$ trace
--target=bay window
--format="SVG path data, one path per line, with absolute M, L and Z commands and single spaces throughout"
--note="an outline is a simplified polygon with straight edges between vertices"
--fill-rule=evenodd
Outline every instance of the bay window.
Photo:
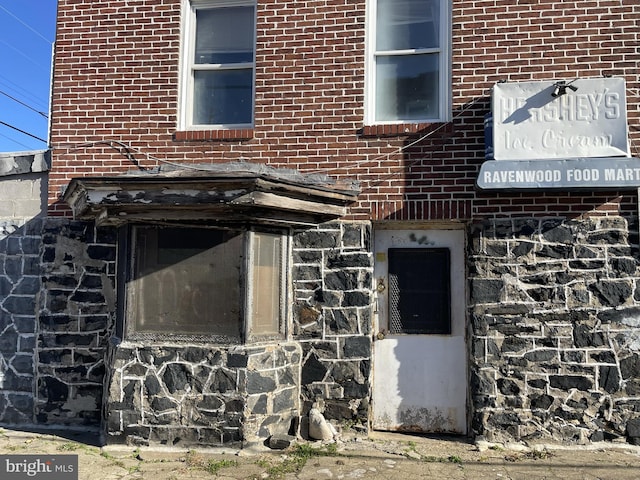
M 130 226 L 127 278 L 124 286 L 126 293 L 126 338 L 149 338 L 198 339 L 226 343 L 238 343 L 251 338 L 282 336 L 284 332 L 285 283 L 286 236 L 279 232 L 209 228 L 150 226 Z

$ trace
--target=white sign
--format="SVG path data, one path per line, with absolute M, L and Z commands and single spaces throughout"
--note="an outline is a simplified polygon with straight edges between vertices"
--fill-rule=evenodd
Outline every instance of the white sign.
M 625 82 L 623 78 L 597 78 L 593 79 L 578 79 L 566 83 L 550 81 L 507 83 L 499 83 L 494 86 L 492 101 L 493 129 L 493 155 L 496 160 L 524 160 L 630 156 L 626 108 Z
M 640 185 L 640 158 L 598 158 L 530 160 L 515 160 L 487 161 L 482 164 L 477 184 L 480 189 L 562 189 L 566 190 L 607 188 L 611 189 L 632 188 L 637 189 Z

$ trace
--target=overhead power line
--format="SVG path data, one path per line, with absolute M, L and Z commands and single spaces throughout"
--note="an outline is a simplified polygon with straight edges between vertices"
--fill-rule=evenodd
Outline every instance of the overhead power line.
M 0 9 L 12 17 L 39 37 L 51 45 L 54 43 L 45 37 L 38 31 L 19 18 L 19 17 L 14 14 L 1 5 L 0 4 Z
M 0 137 L 4 138 L 27 149 L 31 149 L 31 147 L 10 137 L 0 133 Z
M 1 121 L 0 120 L 0 124 L 1 124 L 19 132 L 30 137 L 31 137 L 44 143 L 48 143 L 47 141 L 37 136 L 25 131 L 5 122 Z
M 0 87 L 5 87 L 6 90 L 13 92 L 23 98 L 24 98 L 32 104 L 38 105 L 39 109 L 46 110 L 48 103 L 48 99 L 46 100 L 24 88 L 0 73 Z
M 45 70 L 49 69 L 44 65 L 40 63 L 36 60 L 31 57 L 21 50 L 17 48 L 3 40 L 0 40 L 0 44 L 1 43 L 5 45 L 9 48 L 13 50 L 34 65 Z
M 35 112 L 48 119 L 48 115 L 43 112 L 36 109 L 12 96 L 1 90 L 0 89 L 0 94 L 1 94 L 7 97 L 25 107 Z

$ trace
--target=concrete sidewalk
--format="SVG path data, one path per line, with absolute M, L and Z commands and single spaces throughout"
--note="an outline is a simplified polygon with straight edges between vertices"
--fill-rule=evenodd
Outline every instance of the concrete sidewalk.
M 277 452 L 264 449 L 242 450 L 207 450 L 170 448 L 96 447 L 85 438 L 67 432 L 63 436 L 46 433 L 29 433 L 6 429 L 0 430 L 0 454 L 77 454 L 79 458 L 79 480 L 114 480 L 137 479 L 170 480 L 219 478 L 224 479 L 265 479 L 270 478 L 312 480 L 335 479 L 407 480 L 420 479 L 522 479 L 603 480 L 640 478 L 640 449 L 623 444 L 601 444 L 570 448 L 554 445 L 539 445 L 534 448 L 476 445 L 457 438 L 433 438 L 396 434 L 374 434 L 368 439 L 354 437 L 334 444 L 302 443 L 290 450 Z

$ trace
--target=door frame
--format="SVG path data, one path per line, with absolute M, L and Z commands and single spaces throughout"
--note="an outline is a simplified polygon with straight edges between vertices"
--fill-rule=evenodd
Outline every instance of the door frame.
M 381 329 L 381 321 L 379 313 L 379 300 L 378 296 L 379 280 L 376 274 L 378 267 L 377 241 L 380 231 L 396 231 L 400 233 L 406 233 L 415 232 L 421 235 L 416 235 L 414 248 L 422 248 L 429 247 L 428 232 L 458 231 L 462 236 L 462 244 L 451 250 L 451 290 L 452 294 L 451 305 L 452 317 L 454 314 L 454 303 L 459 303 L 455 314 L 459 315 L 458 325 L 452 324 L 452 333 L 461 337 L 463 342 L 464 388 L 464 431 L 458 433 L 466 436 L 470 432 L 471 410 L 469 380 L 469 340 L 467 266 L 466 252 L 468 239 L 466 225 L 461 223 L 449 223 L 383 222 L 378 223 L 374 222 L 372 226 L 372 248 L 374 259 L 373 290 L 374 297 L 372 317 L 373 338 L 371 379 L 372 391 L 372 407 L 370 411 L 370 426 L 374 430 L 375 411 L 374 390 L 376 383 L 376 361 L 380 360 L 376 354 L 378 340 Z M 453 281 L 458 281 L 463 292 L 464 302 L 455 302 L 455 289 L 453 285 Z M 454 280 L 455 275 L 462 276 L 458 280 Z M 441 247 L 442 243 L 438 243 L 435 247 Z M 452 322 L 456 321 L 452 318 Z M 431 433 L 439 433 L 435 431 Z

